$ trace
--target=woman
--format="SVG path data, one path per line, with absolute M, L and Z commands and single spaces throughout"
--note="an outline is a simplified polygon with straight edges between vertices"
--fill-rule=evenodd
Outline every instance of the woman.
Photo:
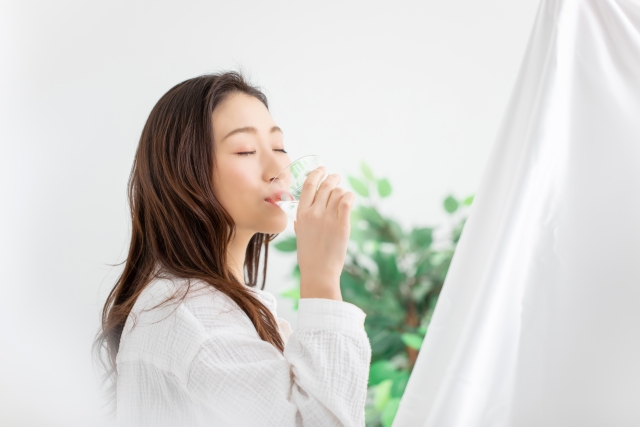
M 269 183 L 291 160 L 284 149 L 283 135 L 272 119 L 265 96 L 235 72 L 196 77 L 176 85 L 156 103 L 143 130 L 129 181 L 129 195 L 132 219 L 132 238 L 124 270 L 103 308 L 102 328 L 96 339 L 96 350 L 106 355 L 107 376 L 114 387 L 118 424 L 148 426 L 363 426 L 371 348 L 364 327 L 365 312 L 342 300 L 339 283 L 350 231 L 350 212 L 355 195 L 338 187 L 339 176 L 332 174 L 317 188 L 325 168 L 315 169 L 305 181 L 294 226 L 301 277 L 298 328 L 292 332 L 286 320 L 277 317 L 275 296 L 264 290 L 269 242 L 287 227 L 286 213 L 267 200 Z M 262 288 L 256 287 L 262 245 L 265 251 Z

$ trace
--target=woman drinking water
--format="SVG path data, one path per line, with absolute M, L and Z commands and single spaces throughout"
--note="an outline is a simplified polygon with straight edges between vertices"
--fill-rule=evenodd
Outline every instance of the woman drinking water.
M 134 426 L 363 426 L 371 348 L 364 326 L 365 312 L 342 299 L 339 285 L 350 232 L 350 212 L 355 195 L 338 187 L 340 177 L 330 173 L 323 182 L 324 167 L 315 168 L 304 182 L 294 226 L 300 270 L 300 294 L 297 330 L 292 331 L 285 319 L 277 317 L 275 296 L 264 290 L 269 243 L 287 227 L 287 214 L 270 200 L 266 190 L 276 175 L 291 162 L 284 146 L 283 133 L 269 113 L 266 97 L 235 71 L 192 78 L 173 87 L 156 103 L 142 131 L 129 181 L 132 235 L 124 270 L 111 291 L 103 308 L 102 325 L 94 346 L 103 355 L 119 425 Z M 258 286 L 259 257 L 264 248 L 262 284 Z

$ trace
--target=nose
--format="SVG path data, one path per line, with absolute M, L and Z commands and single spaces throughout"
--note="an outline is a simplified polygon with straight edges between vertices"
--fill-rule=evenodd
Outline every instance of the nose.
M 281 152 L 276 151 L 272 151 L 269 155 L 266 156 L 264 168 L 265 180 L 270 183 L 274 181 L 278 174 L 287 166 L 291 163 L 288 154 Z

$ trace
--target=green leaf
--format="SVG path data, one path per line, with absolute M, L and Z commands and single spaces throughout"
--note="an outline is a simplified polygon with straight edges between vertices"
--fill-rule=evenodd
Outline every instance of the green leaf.
M 471 205 L 474 199 L 474 195 L 471 195 L 464 199 L 463 204 L 468 205 L 466 206 Z
M 433 283 L 430 279 L 426 278 L 422 278 L 411 288 L 411 295 L 414 302 L 418 303 L 422 302 L 425 297 L 433 288 Z
M 385 380 L 389 379 L 393 379 L 397 377 L 398 373 L 394 365 L 388 360 L 380 360 L 371 364 L 370 368 L 368 385 L 373 386 L 378 384 Z
M 425 257 L 419 261 L 415 275 L 417 276 L 421 276 L 426 275 L 430 273 L 434 270 L 435 266 L 433 265 L 432 260 L 433 257 Z
M 416 349 L 414 350 L 419 350 L 422 345 L 423 341 L 423 337 L 417 334 L 407 333 L 401 335 L 401 338 L 404 344 L 411 348 Z
M 377 182 L 377 186 L 378 192 L 379 194 L 382 198 L 387 197 L 392 193 L 392 189 L 390 183 L 385 177 Z
M 370 298 L 370 293 L 365 288 L 365 279 L 354 275 L 345 270 L 342 270 L 340 278 L 340 284 L 342 296 L 345 302 L 349 302 L 357 306 L 367 306 Z
M 383 410 L 385 406 L 386 406 L 390 399 L 390 392 L 393 381 L 394 380 L 388 379 L 381 382 L 381 383 L 376 386 L 376 391 L 374 399 L 374 406 L 379 410 Z
M 372 350 L 372 359 L 376 358 L 385 359 L 390 358 L 399 352 L 405 351 L 405 345 L 402 341 L 399 334 L 396 331 L 380 330 L 374 333 L 369 336 Z
M 454 197 L 450 195 L 445 199 L 443 204 L 445 209 L 448 213 L 452 213 L 456 211 L 459 207 L 459 203 Z
M 381 415 L 381 419 L 382 427 L 391 427 L 394 419 L 398 410 L 400 402 L 400 398 L 393 398 L 388 401 L 383 410 Z
M 286 298 L 300 298 L 300 291 L 299 287 L 295 287 L 285 291 L 281 291 L 280 295 Z
M 410 242 L 413 249 L 426 248 L 430 246 L 432 242 L 433 238 L 433 228 L 422 227 L 424 228 L 414 228 L 410 235 Z
M 361 195 L 365 197 L 369 197 L 369 191 L 367 186 L 359 180 L 356 178 L 348 175 L 348 179 L 351 185 L 356 192 Z
M 387 222 L 389 224 L 389 228 L 394 239 L 394 241 L 399 241 L 404 238 L 404 232 L 401 227 L 400 224 L 395 221 L 391 219 L 388 219 Z
M 365 279 L 351 273 L 346 270 L 342 270 L 340 278 L 340 286 L 346 289 L 351 289 L 364 290 L 363 294 L 367 294 L 367 292 L 364 288 Z
M 375 182 L 375 178 L 369 166 L 363 161 L 361 164 L 361 170 L 366 179 L 370 181 L 371 182 Z
M 375 241 L 379 240 L 379 234 L 377 229 L 371 228 L 364 228 L 355 226 L 351 228 L 350 239 L 358 243 L 359 247 L 362 249 L 363 244 L 368 241 Z
M 436 296 L 431 297 L 428 304 L 428 311 L 432 311 L 431 312 L 435 309 L 439 295 L 434 295 Z
M 397 222 L 390 218 L 386 219 L 381 216 L 374 208 L 368 207 L 361 207 L 366 210 L 365 212 L 366 220 L 369 224 L 368 232 L 370 236 L 369 240 L 375 240 L 378 244 L 383 242 L 390 243 L 399 244 L 402 239 L 404 239 L 404 233 L 401 226 Z
M 375 208 L 368 206 L 360 206 L 358 209 L 359 215 L 371 225 L 371 226 L 381 228 L 385 226 L 385 219 L 381 215 Z
M 393 380 L 393 383 L 390 392 L 391 398 L 401 398 L 406 388 L 406 386 L 409 380 L 410 374 L 409 369 L 403 370 L 397 373 L 397 374 Z
M 430 260 L 432 265 L 435 267 L 439 266 L 444 263 L 448 260 L 450 260 L 453 254 L 454 253 L 443 251 L 439 252 L 436 252 L 432 255 Z
M 422 326 L 417 329 L 417 332 L 422 335 L 423 338 L 426 334 L 427 328 L 423 326 Z
M 278 293 L 283 297 L 288 298 L 292 300 L 293 304 L 293 309 L 296 310 L 298 309 L 298 305 L 300 297 L 300 291 L 299 287 L 297 287 Z
M 274 244 L 274 247 L 278 250 L 282 251 L 283 252 L 293 252 L 297 250 L 297 248 L 296 237 L 289 237 L 287 238 L 282 240 Z
M 373 256 L 373 258 L 377 265 L 381 282 L 383 283 L 385 287 L 395 287 L 405 279 L 405 275 L 398 269 L 396 257 L 394 254 L 388 254 L 380 251 L 376 251 Z M 391 298 L 395 297 L 393 294 Z
M 381 289 L 380 303 L 379 307 L 384 315 L 399 322 L 404 322 L 406 318 L 406 309 L 397 291 L 397 287 L 385 286 L 385 283 Z M 402 345 L 399 334 L 396 331 L 398 342 Z
M 374 426 L 381 427 L 380 422 L 380 417 L 381 411 L 377 410 L 372 404 L 366 404 L 364 410 L 365 408 L 365 426 Z M 375 394 L 375 389 L 368 389 L 367 394 L 367 401 L 371 400 Z
M 392 319 L 387 316 L 379 314 L 372 314 L 367 316 L 365 319 L 365 325 L 368 326 L 384 329 L 384 328 L 397 327 L 397 322 L 393 319 Z

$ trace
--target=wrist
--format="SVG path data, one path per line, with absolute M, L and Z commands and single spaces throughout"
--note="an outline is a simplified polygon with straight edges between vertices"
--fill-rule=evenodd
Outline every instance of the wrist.
M 322 298 L 335 300 L 339 301 L 343 301 L 339 284 L 337 285 L 318 284 L 306 282 L 301 281 L 300 286 L 300 298 Z

